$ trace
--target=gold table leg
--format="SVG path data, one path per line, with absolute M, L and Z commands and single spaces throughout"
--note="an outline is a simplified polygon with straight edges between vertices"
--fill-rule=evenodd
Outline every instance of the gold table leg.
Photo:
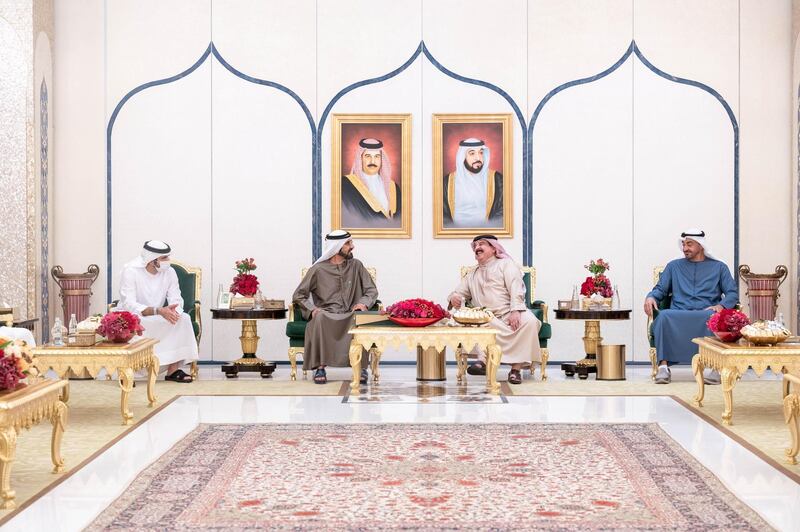
M 148 367 L 147 397 L 149 402 L 148 406 L 153 407 L 157 402 L 157 398 L 155 394 L 155 384 L 159 367 L 159 362 L 156 356 L 152 355 Z
M 62 402 L 67 403 L 68 403 L 70 395 L 70 385 L 68 381 L 67 380 L 67 384 L 62 389 L 61 396 L 60 398 Z
M 0 500 L 0 509 L 12 509 L 16 507 L 14 500 L 16 493 L 11 489 L 10 478 L 11 465 L 15 457 L 17 433 L 13 427 L 5 427 L 0 432 Z
M 705 384 L 703 379 L 704 365 L 700 359 L 700 355 L 698 354 L 693 356 L 692 361 L 692 368 L 693 374 L 698 385 L 698 391 L 694 398 L 693 404 L 698 407 L 702 407 L 702 402 L 704 398 L 704 388 Z
M 455 351 L 455 354 L 457 366 L 457 385 L 465 384 L 464 376 L 466 372 L 467 362 L 467 355 L 465 350 L 461 344 L 459 344 Z
M 541 360 L 540 365 L 541 377 L 541 381 L 546 381 L 547 379 L 546 371 L 549 358 L 549 348 L 541 348 Z M 533 376 L 533 363 L 531 369 L 531 373 Z
M 373 377 L 373 381 L 376 385 L 379 381 L 380 377 L 380 372 L 379 365 L 382 352 L 373 345 L 369 350 L 370 354 L 370 359 L 371 369 Z
M 56 405 L 53 413 L 51 417 L 52 428 L 51 447 L 51 456 L 54 467 L 52 473 L 61 473 L 64 469 L 64 461 L 60 453 L 62 436 L 67 422 L 67 405 L 60 401 Z
M 784 450 L 787 457 L 787 462 L 792 465 L 796 465 L 798 462 L 796 458 L 800 450 L 800 394 L 796 393 L 789 393 L 789 381 L 784 378 L 784 389 L 783 408 L 785 421 L 789 427 L 791 438 L 791 447 Z
M 500 386 L 497 380 L 497 373 L 502 355 L 502 352 L 497 344 L 491 344 L 487 346 L 487 393 L 494 395 L 499 395 L 500 391 Z
M 349 359 L 353 375 L 351 385 L 351 395 L 360 395 L 360 376 L 362 353 L 362 346 L 358 343 L 352 342 L 349 351 Z
M 121 390 L 121 413 L 124 426 L 132 423 L 133 415 L 129 408 L 129 395 L 133 387 L 133 370 L 129 366 L 124 368 L 117 368 L 119 378 L 119 382 Z
M 596 356 L 599 346 L 602 342 L 603 339 L 600 335 L 600 320 L 585 320 L 585 335 L 582 339 L 584 343 L 585 352 L 587 356 L 577 362 L 577 365 L 592 367 L 596 366 Z
M 737 368 L 723 368 L 721 372 L 721 381 L 723 396 L 725 407 L 722 416 L 722 423 L 726 425 L 732 425 L 732 420 L 733 400 L 732 391 L 739 376 Z M 702 371 L 699 376 L 702 380 Z

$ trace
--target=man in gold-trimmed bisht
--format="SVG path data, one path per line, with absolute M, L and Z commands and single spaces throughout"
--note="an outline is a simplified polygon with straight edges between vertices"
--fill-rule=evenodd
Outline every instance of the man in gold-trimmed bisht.
M 320 384 L 327 383 L 325 366 L 340 367 L 349 367 L 349 350 L 352 337 L 348 334 L 354 311 L 366 311 L 374 305 L 378 296 L 377 288 L 367 270 L 361 262 L 353 257 L 354 244 L 350 232 L 335 229 L 325 237 L 326 247 L 322 255 L 308 271 L 292 296 L 293 303 L 299 306 L 304 317 L 310 320 L 305 331 L 303 362 L 303 370 L 315 369 L 314 382 Z M 362 358 L 361 383 L 367 383 L 369 360 L 366 351 Z
M 455 171 L 443 177 L 443 219 L 445 227 L 472 227 L 503 226 L 503 177 L 500 172 L 490 169 L 491 153 L 483 140 L 475 138 L 467 138 L 459 142 L 455 163 Z
M 343 176 L 341 185 L 342 224 L 346 227 L 401 227 L 401 190 L 392 178 L 392 166 L 382 141 L 378 139 L 365 138 L 360 140 L 356 149 L 350 174 Z
M 474 238 L 471 245 L 478 265 L 463 277 L 458 287 L 448 297 L 451 306 L 459 307 L 468 300 L 475 307 L 484 307 L 492 312 L 494 316 L 489 325 L 498 330 L 497 343 L 502 352 L 501 363 L 512 365 L 507 378 L 510 384 L 520 384 L 522 380 L 521 371 L 523 365 L 532 361 L 541 361 L 541 355 L 538 335 L 541 323 L 527 308 L 525 303 L 526 289 L 523 279 L 523 273 L 494 235 L 479 235 Z M 479 361 L 468 368 L 468 373 L 472 375 L 486 375 L 486 356 L 482 350 L 477 350 Z M 469 350 L 476 346 L 462 346 Z
M 181 369 L 182 365 L 198 359 L 198 348 L 190 316 L 183 311 L 184 304 L 175 270 L 170 266 L 169 259 L 171 248 L 168 244 L 155 240 L 145 242 L 140 255 L 126 264 L 122 272 L 120 287 L 120 299 L 116 309 L 130 312 L 139 316 L 144 329 L 143 337 L 154 338 L 159 341 L 153 348 L 161 366 L 166 366 L 166 380 L 185 383 L 192 382 L 192 377 Z

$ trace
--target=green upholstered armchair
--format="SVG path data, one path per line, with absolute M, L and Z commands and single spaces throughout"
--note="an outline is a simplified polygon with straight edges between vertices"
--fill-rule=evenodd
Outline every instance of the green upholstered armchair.
M 535 267 L 522 266 L 523 278 L 526 289 L 526 305 L 531 312 L 538 318 L 541 323 L 539 334 L 539 340 L 542 359 L 540 365 L 541 377 L 542 381 L 547 380 L 546 369 L 549 358 L 549 349 L 547 345 L 548 340 L 552 337 L 552 329 L 548 319 L 548 305 L 543 301 L 535 299 L 535 290 L 537 279 Z M 462 278 L 468 273 L 476 268 L 476 266 L 462 266 L 460 272 Z M 534 365 L 532 360 L 531 365 L 531 373 L 533 376 L 534 370 Z
M 297 368 L 296 370 L 297 359 L 297 355 L 303 353 L 304 349 L 304 345 L 305 331 L 308 321 L 303 318 L 301 310 L 292 304 L 289 304 L 289 320 L 286 326 L 286 334 L 289 340 L 288 356 L 291 367 L 291 380 L 296 380 Z M 376 280 L 376 269 L 368 267 L 367 270 L 374 283 Z M 371 310 L 380 310 L 380 301 L 377 301 Z M 304 278 L 309 268 L 303 268 L 301 271 L 301 279 Z M 306 378 L 307 371 L 303 370 L 303 377 Z
M 202 272 L 200 268 L 195 268 L 173 260 L 169 262 L 177 275 L 181 295 L 184 303 L 183 308 L 184 312 L 189 315 L 193 328 L 196 340 L 199 348 L 202 332 L 201 309 L 201 284 Z M 192 361 L 191 368 L 191 375 L 194 381 L 198 379 L 198 368 L 197 361 Z M 114 300 L 108 307 L 109 311 L 116 307 L 118 300 Z

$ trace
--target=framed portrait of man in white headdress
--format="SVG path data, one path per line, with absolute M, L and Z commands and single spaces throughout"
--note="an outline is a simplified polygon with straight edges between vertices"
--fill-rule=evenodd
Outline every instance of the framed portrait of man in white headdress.
M 333 114 L 332 119 L 331 228 L 349 231 L 354 237 L 367 238 L 411 238 L 411 114 Z
M 433 156 L 433 206 L 434 238 L 461 238 L 474 235 L 478 232 L 489 232 L 500 237 L 513 237 L 513 213 L 512 114 L 434 114 L 432 122 Z

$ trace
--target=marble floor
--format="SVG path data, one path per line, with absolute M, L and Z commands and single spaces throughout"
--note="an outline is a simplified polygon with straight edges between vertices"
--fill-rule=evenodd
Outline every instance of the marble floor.
M 6 523 L 2 529 L 12 531 L 68 531 L 81 529 L 118 496 L 144 467 L 155 460 L 200 423 L 370 423 L 601 422 L 658 422 L 673 438 L 719 477 L 728 488 L 779 530 L 800 531 L 800 485 L 672 398 L 661 396 L 507 396 L 505 402 L 359 402 L 348 402 L 339 397 L 232 395 L 227 396 L 195 395 L 178 397 L 114 444 L 95 459 L 69 476 Z M 414 390 L 414 367 L 392 366 L 383 369 L 382 385 Z M 645 381 L 649 375 L 647 367 L 629 368 L 628 379 Z M 201 378 L 212 380 L 223 378 L 218 368 L 205 367 Z M 676 380 L 691 380 L 681 370 L 675 374 Z M 560 372 L 552 371 L 551 381 L 565 379 Z M 335 369 L 330 377 L 343 379 L 347 377 L 346 369 L 339 376 Z M 473 377 L 470 393 L 481 386 Z

